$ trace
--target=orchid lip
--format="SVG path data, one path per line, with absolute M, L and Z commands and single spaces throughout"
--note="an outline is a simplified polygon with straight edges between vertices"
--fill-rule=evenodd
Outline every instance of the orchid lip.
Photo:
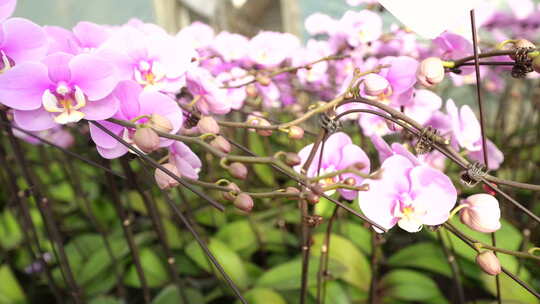
M 77 111 L 86 105 L 86 98 L 83 92 L 78 86 L 74 86 L 75 91 L 64 83 L 60 83 L 53 94 L 48 88 L 42 95 L 42 103 L 45 110 L 52 113 L 60 113 L 53 118 L 58 124 L 64 124 L 77 122 L 84 118 L 85 114 L 83 112 Z

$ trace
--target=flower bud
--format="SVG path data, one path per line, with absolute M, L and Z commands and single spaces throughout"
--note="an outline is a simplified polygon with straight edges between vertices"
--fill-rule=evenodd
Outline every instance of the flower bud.
M 234 204 L 236 208 L 245 212 L 250 212 L 252 209 L 254 205 L 252 197 L 245 193 L 241 193 L 236 196 L 236 197 L 234 201 Z
M 302 139 L 304 135 L 304 129 L 300 127 L 296 126 L 292 126 L 289 128 L 288 137 L 291 139 Z
M 444 79 L 445 73 L 444 67 L 442 62 L 440 58 L 434 57 L 430 57 L 425 59 L 420 63 L 417 75 L 418 80 L 426 87 L 431 87 L 436 84 L 440 83 Z
M 133 141 L 136 146 L 142 151 L 146 153 L 149 153 L 155 150 L 159 147 L 160 140 L 158 134 L 152 129 L 147 127 L 137 128 L 133 137 Z
M 502 270 L 500 262 L 496 255 L 491 251 L 484 251 L 480 253 L 479 253 L 476 258 L 476 262 L 484 272 L 490 275 L 496 275 L 500 274 Z
M 233 177 L 244 180 L 247 176 L 248 171 L 247 167 L 243 164 L 239 162 L 233 162 L 233 163 L 229 165 L 228 170 Z
M 270 84 L 271 80 L 268 76 L 260 75 L 259 74 L 256 78 L 257 82 L 263 86 L 268 86 Z
M 172 131 L 173 130 L 173 126 L 169 119 L 161 115 L 155 113 L 151 115 L 150 122 L 150 126 L 155 129 L 162 132 L 168 133 Z
M 241 191 L 239 187 L 234 183 L 229 183 L 226 187 L 226 188 L 230 189 L 231 192 L 222 192 L 222 198 L 228 201 L 234 201 L 236 197 L 237 196 L 231 193 L 232 192 L 240 193 Z
M 262 136 L 268 136 L 272 135 L 273 131 L 270 129 L 257 129 L 256 133 Z M 266 119 L 260 118 L 258 120 L 258 125 L 268 127 L 266 126 L 271 126 L 271 125 Z
M 213 117 L 209 116 L 204 116 L 198 121 L 197 126 L 200 132 L 204 134 L 207 133 L 215 134 L 219 134 L 220 130 L 220 128 L 217 122 Z
M 210 145 L 224 153 L 229 153 L 231 150 L 231 146 L 229 142 L 222 136 L 216 136 L 210 143 Z
M 288 193 L 292 193 L 296 194 L 301 192 L 300 191 L 298 188 L 294 187 L 290 187 L 292 186 L 288 187 L 284 190 Z
M 365 92 L 368 95 L 373 96 L 377 96 L 383 93 L 388 89 L 390 85 L 387 79 L 377 74 L 371 74 L 365 75 L 364 82 L 363 80 Z
M 290 166 L 295 166 L 300 164 L 302 160 L 301 159 L 298 154 L 290 152 L 286 152 L 288 153 L 285 153 L 285 163 Z
M 305 197 L 308 203 L 314 205 L 318 203 L 320 199 L 320 196 L 312 192 L 308 192 Z
M 462 222 L 470 228 L 477 231 L 487 233 L 495 232 L 497 230 L 501 228 L 500 219 L 500 213 L 499 204 L 496 198 L 491 195 L 482 193 L 480 194 L 476 194 L 469 196 L 466 200 L 461 203 L 467 206 L 460 210 L 460 218 Z
M 345 184 L 351 186 L 355 186 L 356 184 L 356 179 L 355 179 L 352 177 L 348 177 L 342 182 Z
M 258 95 L 258 91 L 255 85 L 251 84 L 247 86 L 246 87 L 246 94 L 250 97 L 256 97 Z
M 160 189 L 168 189 L 176 186 L 179 184 L 176 180 L 160 169 L 156 168 L 154 175 L 157 184 Z M 179 177 L 181 176 L 177 168 L 174 164 L 170 163 L 167 163 L 162 166 L 167 169 Z

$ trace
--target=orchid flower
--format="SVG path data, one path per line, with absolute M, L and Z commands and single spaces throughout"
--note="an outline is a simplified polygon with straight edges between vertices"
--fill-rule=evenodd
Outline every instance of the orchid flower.
M 27 130 L 38 131 L 51 128 L 57 124 L 64 124 L 76 122 L 84 118 L 90 120 L 100 120 L 110 118 L 118 108 L 118 100 L 110 95 L 118 82 L 114 67 L 104 60 L 93 55 L 83 54 L 75 56 L 64 53 L 57 53 L 48 56 L 41 62 L 24 62 L 17 65 L 7 73 L 0 75 L 0 102 L 14 109 L 14 118 L 18 125 Z
M 382 163 L 382 178 L 375 180 L 368 180 L 369 190 L 357 192 L 361 211 L 370 219 L 388 230 L 397 224 L 401 228 L 409 232 L 417 232 L 421 230 L 423 225 L 439 225 L 443 223 L 449 218 L 450 212 L 456 203 L 457 192 L 450 179 L 444 174 L 439 171 L 424 165 L 418 165 L 402 155 L 392 155 Z
M 307 173 L 307 177 L 314 177 L 322 175 L 347 168 L 356 164 L 360 164 L 364 167 L 360 170 L 363 173 L 368 174 L 370 170 L 370 162 L 368 157 L 362 149 L 353 143 L 350 137 L 346 134 L 342 132 L 332 134 L 325 142 L 320 170 L 318 170 L 319 159 L 321 152 L 321 148 L 318 149 L 315 155 L 314 160 L 308 168 Z M 330 186 L 336 183 L 341 182 L 350 177 L 354 179 L 356 187 L 362 183 L 363 178 L 352 173 L 345 173 L 333 177 L 324 179 L 320 181 L 321 186 L 325 187 Z M 300 150 L 298 154 L 301 159 L 301 164 L 294 167 L 299 172 L 307 159 L 313 147 L 313 143 Z M 338 189 L 339 193 L 346 199 L 350 200 L 354 199 L 357 191 L 344 189 Z

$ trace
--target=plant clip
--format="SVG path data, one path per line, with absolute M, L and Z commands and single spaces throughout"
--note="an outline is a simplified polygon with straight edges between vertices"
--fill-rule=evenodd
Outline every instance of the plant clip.
M 319 115 L 319 122 L 322 128 L 326 130 L 328 134 L 332 134 L 336 132 L 343 127 L 341 121 L 337 120 L 333 117 L 328 116 L 326 113 L 323 113 Z
M 305 223 L 310 227 L 316 227 L 323 223 L 324 218 L 322 216 L 316 215 L 307 215 L 309 216 L 305 216 L 304 219 Z
M 194 109 L 193 112 L 183 110 L 183 114 L 185 118 L 183 125 L 184 128 L 189 129 L 193 128 L 193 127 L 197 126 L 198 123 L 200 119 L 198 114 L 197 112 L 196 114 Z
M 430 126 L 423 128 L 416 144 L 414 148 L 417 154 L 423 154 L 431 152 L 433 149 L 433 144 L 438 143 L 448 145 L 448 140 L 440 135 L 438 130 Z
M 480 181 L 483 178 L 487 175 L 488 171 L 484 165 L 478 162 L 474 162 L 476 163 L 471 164 L 468 169 L 460 174 L 460 179 L 461 183 L 471 188 L 477 185 Z
M 534 48 L 527 48 L 516 48 L 514 56 L 515 60 L 514 66 L 512 68 L 511 74 L 513 78 L 522 78 L 526 77 L 527 73 L 529 73 L 533 71 L 532 63 L 532 59 L 528 57 L 528 53 Z

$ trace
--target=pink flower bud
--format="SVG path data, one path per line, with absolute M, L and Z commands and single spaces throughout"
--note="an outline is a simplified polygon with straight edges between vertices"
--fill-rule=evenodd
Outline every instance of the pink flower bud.
M 271 82 L 271 80 L 268 76 L 258 75 L 256 78 L 257 82 L 263 86 L 268 86 Z
M 262 136 L 268 136 L 272 135 L 273 131 L 270 129 L 257 129 L 257 134 L 261 135 Z M 271 125 L 268 121 L 264 119 L 260 119 L 260 121 L 259 125 L 262 126 L 271 126 Z
M 484 251 L 480 253 L 479 253 L 476 258 L 476 262 L 484 272 L 490 275 L 496 275 L 500 274 L 502 270 L 500 262 L 496 255 L 491 251 Z
M 471 195 L 461 203 L 467 206 L 460 210 L 460 218 L 462 222 L 470 228 L 477 231 L 487 233 L 495 232 L 497 230 L 501 228 L 500 219 L 500 213 L 499 204 L 497 200 L 494 196 L 483 193 Z
M 440 58 L 434 57 L 430 57 L 425 59 L 420 63 L 417 75 L 418 80 L 426 87 L 431 87 L 436 84 L 440 83 L 444 79 L 445 73 L 444 67 L 442 62 Z
M 247 176 L 248 171 L 247 167 L 243 164 L 239 162 L 233 162 L 233 163 L 229 165 L 228 170 L 233 177 L 244 180 Z
M 222 195 L 225 200 L 230 201 L 234 201 L 236 197 L 236 195 L 235 195 L 230 192 L 223 192 Z M 234 183 L 230 183 L 225 187 L 231 190 L 230 191 L 234 192 L 239 193 L 241 192 L 240 188 Z
M 176 186 L 179 184 L 176 180 L 160 169 L 156 168 L 154 175 L 157 184 L 160 189 L 168 189 Z M 177 168 L 174 164 L 170 163 L 167 163 L 162 166 L 167 169 L 179 177 L 181 176 Z
M 209 116 L 204 116 L 198 121 L 197 126 L 200 132 L 204 134 L 207 133 L 215 134 L 219 134 L 220 130 L 220 128 L 217 122 L 213 117 Z
M 300 191 L 298 188 L 289 186 L 290 187 L 288 187 L 284 190 L 288 193 L 292 193 L 296 194 L 301 192 Z
M 285 155 L 285 163 L 290 166 L 295 166 L 300 164 L 302 160 L 298 154 L 290 152 L 287 152 Z
M 216 136 L 210 143 L 210 145 L 224 153 L 229 153 L 231 150 L 231 146 L 229 142 L 222 136 Z
M 383 93 L 388 89 L 390 85 L 387 79 L 377 74 L 372 73 L 365 76 L 363 81 L 366 94 L 372 96 L 377 96 Z
M 152 129 L 147 127 L 143 127 L 137 129 L 133 137 L 133 141 L 138 148 L 145 153 L 149 153 L 155 150 L 159 147 L 160 142 L 159 137 L 156 132 Z
M 320 200 L 320 196 L 312 192 L 308 192 L 310 193 L 307 193 L 306 198 L 307 202 L 313 205 L 317 204 Z
M 252 197 L 245 193 L 241 193 L 236 196 L 236 197 L 234 201 L 234 204 L 236 208 L 245 212 L 250 212 L 252 209 L 254 205 Z
M 258 95 L 258 91 L 255 85 L 251 84 L 247 86 L 246 87 L 246 94 L 250 97 L 256 97 Z
M 300 127 L 296 126 L 292 126 L 289 128 L 288 137 L 291 139 L 302 139 L 304 135 L 304 129 Z
M 259 117 L 253 116 L 249 116 L 248 119 L 249 124 L 255 126 L 271 126 L 271 125 L 266 119 Z M 262 136 L 268 136 L 272 135 L 273 131 L 269 129 L 255 129 L 256 133 Z
M 155 129 L 162 132 L 168 133 L 172 131 L 173 130 L 173 126 L 169 119 L 161 115 L 155 113 L 151 115 L 150 122 L 150 126 Z

